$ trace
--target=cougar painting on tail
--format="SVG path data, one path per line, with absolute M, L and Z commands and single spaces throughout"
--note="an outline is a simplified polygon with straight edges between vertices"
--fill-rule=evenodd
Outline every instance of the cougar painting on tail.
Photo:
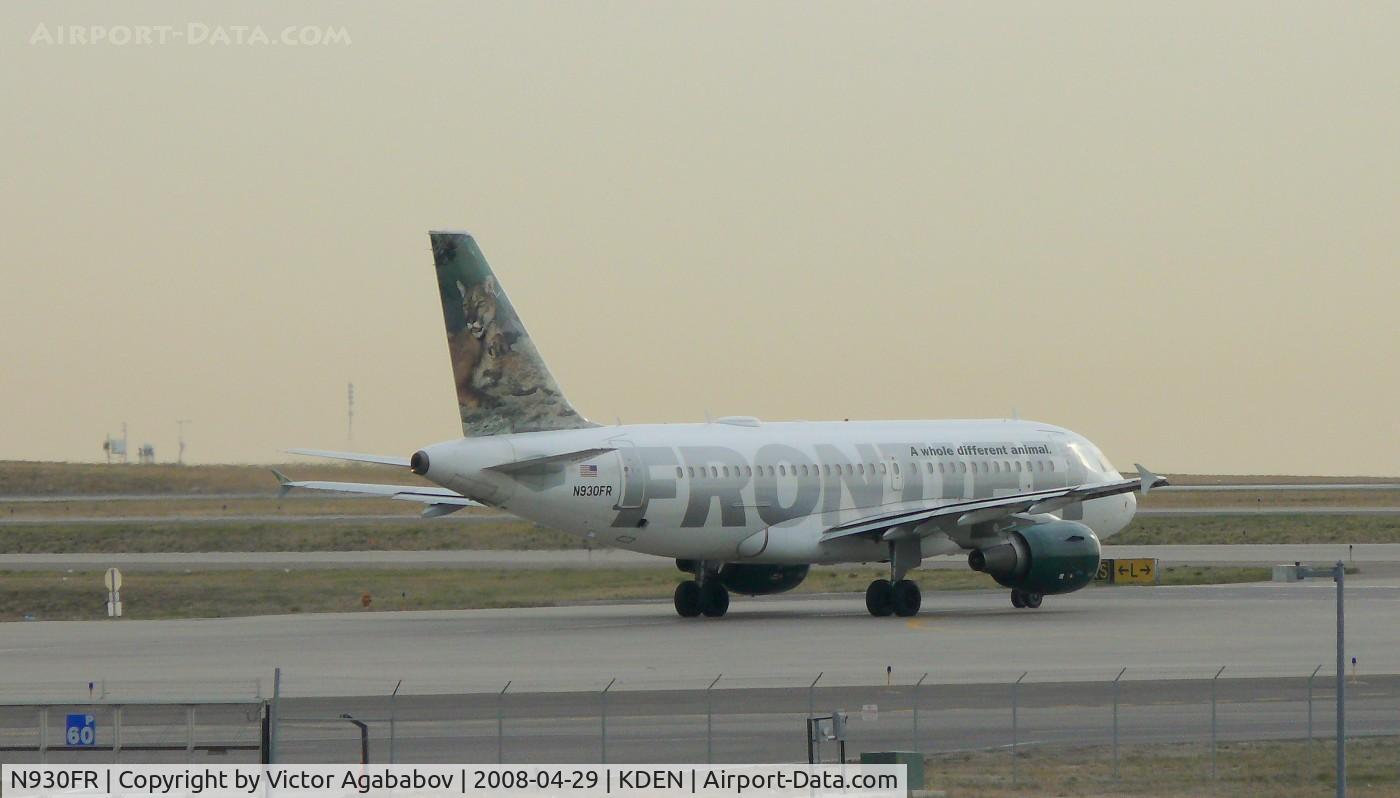
M 430 236 L 464 436 L 468 437 L 594 426 L 574 410 L 557 385 L 472 236 L 458 232 L 433 232 Z

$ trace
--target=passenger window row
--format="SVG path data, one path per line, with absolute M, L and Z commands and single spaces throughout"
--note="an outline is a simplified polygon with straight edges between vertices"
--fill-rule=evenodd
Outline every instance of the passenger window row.
M 848 476 L 884 474 L 890 473 L 885 462 L 812 466 L 781 464 L 777 466 L 699 466 L 675 467 L 677 478 L 708 478 L 753 477 L 756 470 L 758 475 L 771 477 Z M 937 474 L 966 474 L 970 469 L 975 473 L 1057 472 L 1056 463 L 1050 460 L 1029 461 L 990 461 L 946 463 L 940 462 L 936 464 Z M 891 462 L 888 467 L 896 475 L 901 474 L 899 462 Z M 935 463 L 925 462 L 927 474 L 935 473 Z

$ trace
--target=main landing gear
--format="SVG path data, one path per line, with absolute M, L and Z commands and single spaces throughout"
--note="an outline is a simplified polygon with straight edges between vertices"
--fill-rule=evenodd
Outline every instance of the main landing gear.
M 891 614 L 902 617 L 912 617 L 919 611 L 921 604 L 921 592 L 919 586 L 911 580 L 903 579 L 892 582 L 886 579 L 879 579 L 872 582 L 867 589 L 865 598 L 868 612 L 874 617 L 885 617 Z
M 729 606 L 729 593 L 716 574 L 703 572 L 703 569 L 697 569 L 702 576 L 700 579 L 684 581 L 678 584 L 673 597 L 675 609 L 679 616 L 688 618 L 703 615 L 707 617 L 721 617 L 725 615 Z
M 892 614 L 901 617 L 911 617 L 917 614 L 921 605 L 921 591 L 917 584 L 904 576 L 918 566 L 922 558 L 920 539 L 908 534 L 902 534 L 891 539 L 889 545 L 890 579 L 875 579 L 866 590 L 866 606 L 869 613 L 876 617 L 885 617 Z
M 1032 609 L 1036 609 L 1040 607 L 1043 599 L 1043 594 L 1013 589 L 1011 592 L 1011 601 L 1014 607 L 1019 608 Z

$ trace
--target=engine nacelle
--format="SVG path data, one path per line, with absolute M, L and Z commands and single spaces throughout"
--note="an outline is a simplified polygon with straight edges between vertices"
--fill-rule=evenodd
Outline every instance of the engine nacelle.
M 1093 580 L 1097 572 L 1101 551 L 1099 540 L 1089 526 L 1073 521 L 1053 521 L 1009 531 L 1005 542 L 974 551 L 969 556 L 969 565 L 973 570 L 987 573 L 1004 587 L 1045 595 L 1069 593 L 1082 588 Z
M 786 565 L 740 564 L 730 563 L 722 566 L 718 573 L 720 581 L 729 591 L 745 595 L 762 595 L 786 592 L 798 586 L 808 574 L 810 565 Z

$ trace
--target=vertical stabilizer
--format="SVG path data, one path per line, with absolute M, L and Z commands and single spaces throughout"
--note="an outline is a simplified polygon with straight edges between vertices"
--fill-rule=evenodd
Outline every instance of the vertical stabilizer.
M 432 231 L 430 235 L 463 432 L 466 437 L 577 428 L 594 426 L 574 410 L 559 388 L 473 238 L 464 232 Z

